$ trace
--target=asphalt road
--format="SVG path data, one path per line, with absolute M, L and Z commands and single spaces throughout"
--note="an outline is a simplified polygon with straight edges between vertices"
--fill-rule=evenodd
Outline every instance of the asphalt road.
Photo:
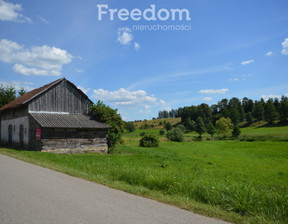
M 0 224 L 7 224 L 87 224 L 165 224 L 187 224 L 224 224 L 225 222 L 205 217 L 171 206 L 113 189 L 91 182 L 87 181 L 34 165 L 5 156 L 0 154 Z

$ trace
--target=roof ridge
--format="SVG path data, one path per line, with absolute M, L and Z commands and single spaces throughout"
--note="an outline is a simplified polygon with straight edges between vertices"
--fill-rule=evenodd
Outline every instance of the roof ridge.
M 19 106 L 24 104 L 28 102 L 37 96 L 50 88 L 61 81 L 66 80 L 65 78 L 60 78 L 50 83 L 38 88 L 32 90 L 19 97 L 7 104 L 1 107 L 0 110 L 1 111 L 11 108 Z

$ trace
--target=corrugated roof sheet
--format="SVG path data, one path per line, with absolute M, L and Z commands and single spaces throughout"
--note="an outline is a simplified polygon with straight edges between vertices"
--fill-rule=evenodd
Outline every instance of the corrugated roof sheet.
M 40 126 L 47 128 L 96 128 L 105 129 L 110 128 L 110 126 L 104 123 L 99 122 L 86 115 L 80 114 L 65 114 L 45 113 L 30 113 L 30 114 Z

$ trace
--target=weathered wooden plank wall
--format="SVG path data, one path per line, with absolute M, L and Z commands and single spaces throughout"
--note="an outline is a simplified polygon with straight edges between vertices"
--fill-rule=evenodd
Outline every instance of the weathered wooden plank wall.
M 57 84 L 44 93 L 37 97 L 29 103 L 29 111 L 39 111 L 60 112 L 79 113 L 88 114 L 89 110 L 89 106 L 90 102 L 88 98 L 76 89 L 68 82 L 64 80 Z

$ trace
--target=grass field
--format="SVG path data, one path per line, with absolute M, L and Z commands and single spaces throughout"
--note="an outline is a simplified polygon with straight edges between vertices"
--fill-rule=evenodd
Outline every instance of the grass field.
M 112 187 L 148 197 L 203 214 L 224 219 L 236 223 L 288 223 L 288 141 L 241 141 L 237 140 L 197 141 L 192 141 L 193 133 L 186 134 L 186 142 L 179 143 L 167 141 L 164 136 L 159 135 L 159 128 L 149 130 L 138 130 L 134 132 L 125 134 L 124 139 L 125 145 L 118 146 L 113 153 L 108 155 L 98 154 L 55 154 L 27 151 L 22 151 L 1 148 L 0 153 L 5 154 L 72 175 L 107 185 Z M 288 126 L 273 128 L 244 128 L 241 132 L 248 136 L 257 135 L 280 136 L 285 139 L 288 135 Z M 142 148 L 138 146 L 140 138 L 139 134 L 144 131 L 161 137 L 160 148 Z

